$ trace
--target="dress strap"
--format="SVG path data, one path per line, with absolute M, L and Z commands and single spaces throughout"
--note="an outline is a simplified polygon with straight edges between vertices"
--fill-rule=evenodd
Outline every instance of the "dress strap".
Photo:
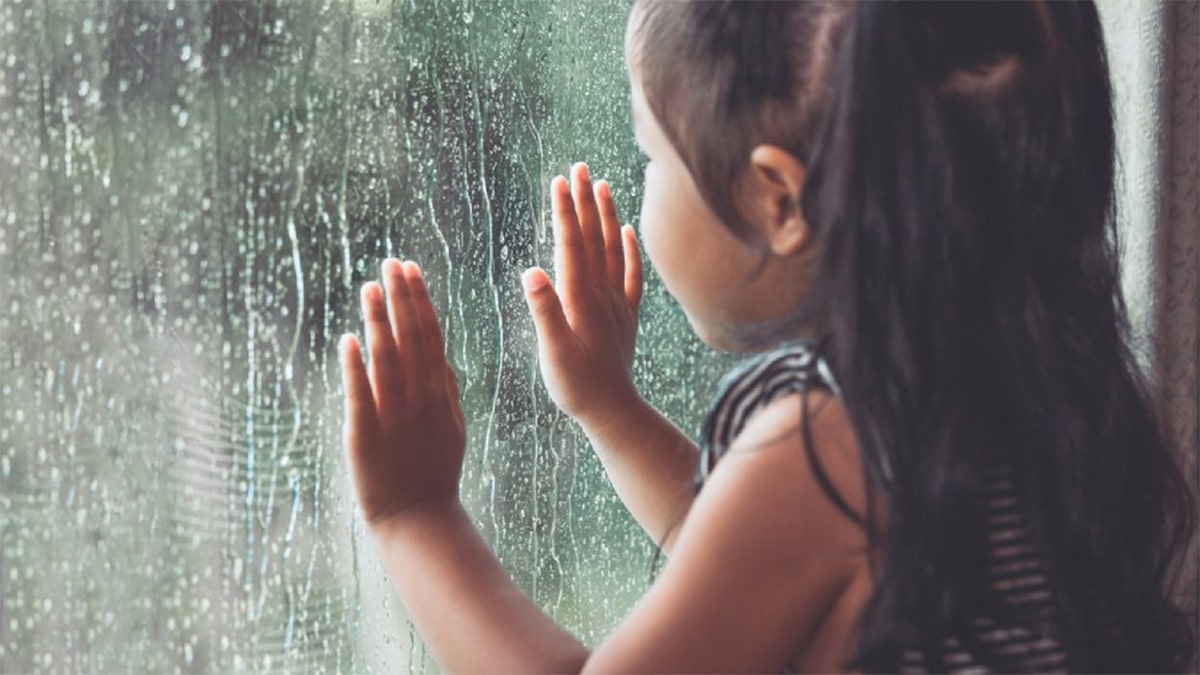
M 697 489 L 707 477 L 719 457 L 725 453 L 753 415 L 779 396 L 805 390 L 812 385 L 831 390 L 836 395 L 841 395 L 827 364 L 812 343 L 806 341 L 789 343 L 744 361 L 722 379 L 704 422 L 701 437 L 702 456 L 696 478 Z

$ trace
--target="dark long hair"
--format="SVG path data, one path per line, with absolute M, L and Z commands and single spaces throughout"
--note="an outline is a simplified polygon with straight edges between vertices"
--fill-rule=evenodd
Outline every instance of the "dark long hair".
M 1195 648 L 1194 626 L 1167 598 L 1165 576 L 1193 525 L 1192 498 L 1166 443 L 1145 379 L 1129 348 L 1129 327 L 1118 281 L 1113 115 L 1107 59 L 1099 20 L 1093 3 L 745 2 L 659 3 L 636 0 L 633 60 L 651 110 L 688 168 L 708 205 L 736 236 L 754 243 L 737 197 L 751 149 L 764 142 L 790 150 L 808 169 L 800 207 L 821 249 L 815 287 L 803 309 L 823 326 L 821 341 L 861 447 L 865 480 L 887 503 L 887 533 L 876 539 L 877 508 L 868 504 L 865 527 L 880 555 L 853 668 L 893 669 L 905 647 L 921 648 L 920 637 L 960 630 L 978 612 L 1010 612 L 987 592 L 984 504 L 986 466 L 1003 459 L 1027 500 L 1029 522 L 1045 560 L 1069 668 L 1093 671 L 1162 672 L 1187 668 Z M 983 652 L 997 669 L 1011 669 L 1014 662 Z

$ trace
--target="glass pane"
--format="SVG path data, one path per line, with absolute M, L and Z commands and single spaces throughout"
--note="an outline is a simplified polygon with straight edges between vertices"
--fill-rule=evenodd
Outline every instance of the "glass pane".
M 466 505 L 518 583 L 557 619 L 590 643 L 606 633 L 647 586 L 653 546 L 620 505 L 582 434 L 549 403 L 537 373 L 532 325 L 519 290 L 519 272 L 550 261 L 548 182 L 575 160 L 589 160 L 594 175 L 610 179 L 625 219 L 638 213 L 641 168 L 632 140 L 622 56 L 625 2 L 521 0 L 499 3 L 351 0 L 290 2 L 86 2 L 32 0 L 0 3 L 0 222 L 0 527 L 0 671 L 430 670 L 434 667 L 407 623 L 355 518 L 342 447 L 337 335 L 361 327 L 356 290 L 389 254 L 417 259 L 426 269 L 464 390 L 470 447 L 463 485 Z M 700 346 L 655 279 L 650 277 L 636 377 L 646 395 L 686 428 L 694 428 L 723 364 Z

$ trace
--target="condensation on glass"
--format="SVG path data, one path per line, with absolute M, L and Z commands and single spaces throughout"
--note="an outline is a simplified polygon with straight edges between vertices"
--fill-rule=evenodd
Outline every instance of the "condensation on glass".
M 632 141 L 622 43 L 628 3 L 620 0 L 508 0 L 497 3 L 371 0 L 278 2 L 9 0 L 0 4 L 0 531 L 0 671 L 423 671 L 435 668 L 396 602 L 355 513 L 341 443 L 340 381 L 334 344 L 339 333 L 360 328 L 357 291 L 386 255 L 416 259 L 425 268 L 461 382 L 470 430 L 463 489 L 467 508 L 520 586 L 558 621 L 594 645 L 648 586 L 653 546 L 620 505 L 579 430 L 551 406 L 538 378 L 532 327 L 519 291 L 519 271 L 550 260 L 547 182 L 579 159 L 612 183 L 624 221 L 637 222 L 641 167 Z M 635 377 L 643 393 L 685 429 L 695 429 L 718 374 L 731 362 L 702 348 L 654 276 L 649 277 Z M 1116 46 L 1113 65 L 1138 62 L 1144 32 Z

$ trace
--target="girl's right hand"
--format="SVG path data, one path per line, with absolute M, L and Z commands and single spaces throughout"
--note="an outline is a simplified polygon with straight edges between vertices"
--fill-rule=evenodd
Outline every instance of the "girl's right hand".
M 561 175 L 551 181 L 555 245 L 554 261 L 557 278 L 553 286 L 546 272 L 536 267 L 526 270 L 521 279 L 537 333 L 540 368 L 548 391 L 555 405 L 584 425 L 606 423 L 639 399 L 631 378 L 643 281 L 643 268 L 633 228 L 619 224 L 609 185 L 603 180 L 592 186 L 585 163 L 572 166 L 572 188 Z

